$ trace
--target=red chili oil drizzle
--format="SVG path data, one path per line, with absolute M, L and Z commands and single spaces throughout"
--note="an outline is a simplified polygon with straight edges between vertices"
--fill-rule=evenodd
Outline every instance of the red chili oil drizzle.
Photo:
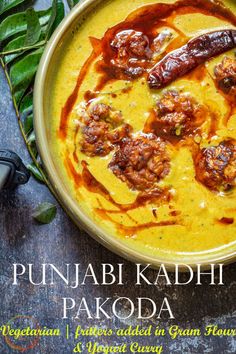
M 88 102 L 96 98 L 98 93 L 94 92 L 90 90 L 89 90 L 85 92 L 84 97 L 85 101 Z
M 142 7 L 130 14 L 126 20 L 113 27 L 107 31 L 102 39 L 90 38 L 93 47 L 93 51 L 82 68 L 78 78 L 76 86 L 71 94 L 62 110 L 59 132 L 59 137 L 63 140 L 67 137 L 68 120 L 77 98 L 79 90 L 91 65 L 97 60 L 98 56 L 102 54 L 102 59 L 98 65 L 98 70 L 102 75 L 97 85 L 96 91 L 101 90 L 107 82 L 117 80 L 117 73 L 114 68 L 111 69 L 110 61 L 114 56 L 114 51 L 110 45 L 111 41 L 117 33 L 123 30 L 131 29 L 141 31 L 148 36 L 151 43 L 155 37 L 157 29 L 167 23 L 169 27 L 176 16 L 180 14 L 199 13 L 214 16 L 220 19 L 226 20 L 236 26 L 236 17 L 231 11 L 224 7 L 222 3 L 214 1 L 204 0 L 196 0 L 193 7 L 193 0 L 180 0 L 173 4 L 153 4 Z M 176 41 L 176 49 L 179 45 L 179 41 Z
M 86 162 L 82 160 L 82 166 L 83 168 L 81 177 L 83 181 L 83 186 L 89 191 L 93 193 L 97 193 L 104 197 L 107 200 L 116 207 L 119 209 L 117 210 L 105 210 L 103 211 L 115 214 L 121 212 L 125 212 L 144 206 L 149 203 L 154 202 L 160 204 L 167 202 L 168 204 L 171 199 L 171 196 L 168 189 L 156 189 L 152 191 L 148 192 L 144 194 L 139 194 L 134 202 L 130 204 L 120 204 L 115 201 L 112 197 L 110 193 L 92 174 L 89 170 Z
M 219 220 L 217 221 L 220 223 L 226 225 L 232 225 L 234 222 L 234 218 L 222 217 L 224 218 L 222 218 Z
M 172 210 L 169 214 L 170 216 L 177 217 L 177 216 L 181 215 L 181 211 L 175 210 L 173 212 Z
M 74 184 L 76 189 L 77 189 L 83 185 L 83 180 L 81 174 L 78 173 L 74 167 L 74 166 L 72 162 L 69 157 L 68 157 L 67 157 L 64 162 L 64 164 L 68 174 L 73 178 Z M 67 155 L 69 156 L 69 154 Z
M 148 229 L 152 228 L 170 226 L 180 226 L 181 224 L 179 221 L 175 220 L 170 220 L 159 222 L 151 222 L 142 224 L 138 224 L 134 226 L 126 226 L 114 220 L 109 216 L 107 212 L 102 209 L 96 209 L 96 212 L 104 219 L 102 220 L 107 220 L 113 223 L 117 228 L 120 234 L 122 234 L 127 237 L 131 237 L 135 236 L 138 232 Z
M 81 163 L 83 168 L 81 174 L 77 172 L 68 154 L 65 160 L 64 164 L 69 175 L 73 178 L 75 187 L 77 189 L 83 186 L 90 192 L 99 194 L 116 207 L 119 209 L 117 210 L 103 210 L 110 213 L 116 213 L 125 212 L 144 206 L 149 203 L 153 202 L 161 204 L 165 203 L 169 203 L 171 199 L 171 195 L 167 188 L 163 189 L 156 189 L 148 193 L 138 195 L 134 203 L 128 204 L 120 204 L 115 201 L 110 194 L 110 193 L 92 174 L 89 170 L 87 162 L 83 161 Z
M 74 147 L 73 158 L 74 160 L 77 165 L 79 164 L 79 159 L 77 153 L 77 138 L 80 130 L 80 126 L 78 125 L 76 128 L 74 136 Z
M 236 208 L 229 208 L 224 210 L 226 211 L 224 212 L 229 213 L 235 213 L 236 212 Z
M 79 90 L 82 84 L 91 65 L 97 57 L 97 54 L 93 51 L 83 66 L 81 70 L 78 78 L 77 83 L 72 93 L 67 100 L 66 105 L 62 108 L 61 115 L 59 131 L 59 137 L 63 140 L 65 140 L 67 136 L 68 123 L 69 115 L 70 115 L 75 104 L 77 99 Z
M 208 73 L 207 69 L 205 65 L 199 65 L 198 67 L 184 76 L 185 79 L 192 81 L 202 82 L 207 75 Z
M 99 194 L 107 200 L 116 207 L 119 209 L 117 210 L 108 210 L 102 207 L 101 202 L 99 208 L 95 208 L 94 211 L 96 212 L 105 219 L 113 222 L 116 226 L 120 233 L 130 236 L 134 235 L 137 231 L 141 231 L 145 229 L 163 226 L 180 225 L 180 221 L 176 219 L 174 220 L 169 220 L 161 222 L 151 222 L 142 224 L 138 224 L 131 216 L 130 218 L 132 222 L 136 222 L 138 225 L 132 226 L 125 226 L 118 222 L 113 220 L 109 214 L 121 214 L 146 205 L 151 202 L 155 202 L 156 205 L 160 205 L 164 202 L 169 203 L 171 199 L 171 196 L 167 189 L 153 191 L 153 195 L 152 193 L 144 195 L 138 195 L 134 203 L 128 204 L 120 204 L 114 201 L 107 189 L 94 177 L 88 169 L 88 164 L 84 161 L 82 161 L 83 170 L 81 174 L 76 171 L 70 158 L 65 159 L 65 166 L 67 170 L 69 175 L 73 178 L 76 190 L 82 186 L 84 186 L 88 191 Z M 156 210 L 154 215 L 157 215 Z
M 228 111 L 224 118 L 223 124 L 227 127 L 227 125 L 231 117 L 236 113 L 235 100 L 236 99 L 231 98 L 228 96 L 222 93 L 221 93 L 225 98 L 226 102 L 227 100 L 228 106 Z
M 101 201 L 97 198 L 97 203 L 98 201 L 99 208 L 95 208 L 94 210 L 100 215 L 103 211 L 105 213 L 103 214 L 108 214 L 108 215 L 113 213 L 109 210 L 106 210 L 103 206 Z M 132 216 L 127 213 L 126 212 L 126 216 L 130 219 L 129 220 L 135 224 L 137 224 L 137 221 L 133 218 L 132 217 Z M 113 214 L 119 214 L 124 213 L 122 210 L 122 212 L 117 210 L 115 211 L 113 211 L 114 213 Z
M 215 136 L 219 126 L 219 116 L 217 112 L 214 112 L 209 110 L 209 112 L 211 116 L 211 123 L 210 130 L 208 134 L 208 139 L 210 139 L 214 136 Z

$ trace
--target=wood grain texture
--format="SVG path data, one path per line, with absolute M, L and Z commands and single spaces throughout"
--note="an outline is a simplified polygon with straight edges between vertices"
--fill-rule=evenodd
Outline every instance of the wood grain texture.
M 31 217 L 33 209 L 41 202 L 54 202 L 53 198 L 45 187 L 31 179 L 29 183 L 13 192 L 0 194 L 0 233 L 1 237 L 0 248 L 0 321 L 2 325 L 17 314 L 34 316 L 42 326 L 59 327 L 64 331 L 65 324 L 69 323 L 72 330 L 78 325 L 84 326 L 93 325 L 116 328 L 132 324 L 168 326 L 175 323 L 183 327 L 203 327 L 209 323 L 225 327 L 236 327 L 236 265 L 232 265 L 225 268 L 224 276 L 225 286 L 217 287 L 207 285 L 207 281 L 203 286 L 168 287 L 164 285 L 158 287 L 152 286 L 134 287 L 135 279 L 135 266 L 110 252 L 90 238 L 85 232 L 81 231 L 73 224 L 59 207 L 57 216 L 51 225 L 39 226 Z M 105 297 L 127 296 L 133 300 L 138 296 L 149 297 L 157 301 L 166 296 L 169 300 L 176 317 L 176 321 L 163 321 L 159 323 L 154 319 L 140 323 L 136 320 L 120 322 L 116 319 L 89 322 L 85 317 L 75 321 L 62 321 L 62 297 L 70 297 L 77 298 L 86 297 L 89 304 L 93 304 L 95 297 Z M 43 263 L 52 263 L 63 269 L 66 263 L 80 263 L 83 272 L 90 262 L 99 273 L 101 263 L 124 263 L 126 286 L 117 286 L 106 287 L 87 285 L 76 290 L 68 289 L 62 285 L 33 287 L 25 277 L 17 287 L 12 285 L 12 263 L 33 263 L 36 267 Z M 28 160 L 28 155 L 19 131 L 8 88 L 4 75 L 0 71 L 0 147 L 12 149 L 21 155 L 26 163 Z M 158 339 L 158 344 L 164 344 L 164 353 L 187 354 L 213 353 L 217 354 L 236 353 L 236 338 L 204 338 L 203 336 L 196 339 L 186 338 L 179 339 L 175 342 L 168 338 Z M 50 339 L 42 339 L 37 346 L 28 353 L 43 354 L 66 354 L 72 352 L 74 341 L 67 341 L 64 337 Z M 0 353 L 15 353 L 0 336 Z M 149 339 L 139 339 L 140 344 L 157 344 L 157 340 L 153 337 Z M 117 340 L 113 338 L 103 339 L 99 340 L 100 344 L 118 344 Z M 46 7 L 51 1 L 39 1 L 40 7 Z M 154 272 L 150 270 L 150 275 Z

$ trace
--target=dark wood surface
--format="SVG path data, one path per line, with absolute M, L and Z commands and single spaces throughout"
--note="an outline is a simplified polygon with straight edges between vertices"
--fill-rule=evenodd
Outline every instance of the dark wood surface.
M 79 230 L 68 218 L 59 206 L 57 217 L 49 226 L 39 226 L 31 217 L 33 210 L 39 203 L 47 201 L 55 202 L 46 187 L 42 186 L 31 178 L 29 183 L 13 192 L 0 194 L 0 233 L 1 237 L 0 248 L 0 297 L 1 301 L 0 314 L 1 325 L 17 315 L 29 315 L 37 319 L 42 326 L 61 328 L 63 332 L 67 323 L 73 330 L 77 325 L 86 326 L 92 325 L 115 328 L 141 324 L 145 327 L 151 324 L 167 327 L 173 323 L 183 327 L 203 327 L 208 324 L 216 324 L 221 327 L 236 327 L 236 265 L 225 267 L 224 276 L 225 283 L 224 287 L 210 286 L 206 283 L 201 286 L 190 285 L 182 287 L 162 285 L 158 287 L 152 286 L 135 287 L 135 265 L 120 258 L 99 245 L 84 232 Z M 85 316 L 78 320 L 62 321 L 62 297 L 71 297 L 78 299 L 85 296 L 91 307 L 94 302 L 94 297 L 110 297 L 114 299 L 118 296 L 125 296 L 135 300 L 138 296 L 149 297 L 158 302 L 166 296 L 170 301 L 176 320 L 172 321 L 163 320 L 159 322 L 155 319 L 141 323 L 134 318 L 128 321 L 110 320 L 88 321 Z M 40 264 L 45 263 L 52 263 L 63 269 L 66 263 L 80 263 L 82 273 L 90 262 L 99 274 L 101 263 L 124 263 L 124 278 L 126 282 L 125 286 L 112 286 L 108 287 L 87 285 L 75 290 L 67 288 L 60 282 L 53 286 L 32 286 L 26 277 L 21 280 L 20 285 L 12 286 L 12 263 L 34 264 L 38 277 L 40 277 Z M 181 338 L 175 341 L 167 338 L 158 339 L 154 338 L 139 339 L 139 343 L 153 345 L 158 343 L 164 345 L 164 353 L 192 354 L 211 353 L 217 354 L 236 353 L 236 338 L 207 338 L 203 336 L 198 338 Z M 0 147 L 11 149 L 19 153 L 26 163 L 30 160 L 19 131 L 7 84 L 2 70 L 0 76 Z M 57 338 L 42 339 L 36 347 L 28 353 L 58 354 L 71 353 L 75 342 L 72 338 L 69 342 L 64 336 Z M 4 339 L 0 336 L 0 353 L 8 354 L 16 352 L 5 343 Z M 113 345 L 120 342 L 115 338 L 96 339 L 101 344 Z M 51 1 L 39 1 L 41 7 L 47 6 Z

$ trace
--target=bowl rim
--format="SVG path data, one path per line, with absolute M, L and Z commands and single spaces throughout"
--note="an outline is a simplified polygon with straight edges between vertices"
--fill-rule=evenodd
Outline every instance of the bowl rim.
M 120 240 L 107 232 L 93 222 L 73 199 L 64 186 L 55 166 L 51 155 L 46 132 L 46 128 L 44 112 L 44 94 L 46 78 L 50 65 L 53 60 L 53 55 L 64 35 L 70 28 L 76 19 L 83 15 L 87 11 L 98 5 L 103 0 L 83 0 L 72 9 L 53 34 L 46 47 L 40 62 L 35 81 L 34 92 L 34 126 L 38 150 L 44 167 L 46 171 L 51 185 L 56 195 L 58 200 L 66 212 L 78 226 L 84 230 L 97 241 L 111 251 L 124 258 L 135 263 L 147 264 L 157 269 L 163 263 L 167 269 L 171 271 L 175 270 L 175 265 L 178 264 L 181 270 L 185 271 L 185 265 L 189 265 L 194 271 L 199 263 L 203 269 L 208 269 L 213 264 L 217 264 L 221 263 L 228 264 L 234 262 L 236 258 L 236 243 L 234 251 L 230 245 L 220 252 L 212 253 L 209 252 L 209 257 L 200 257 L 201 252 L 199 252 L 199 260 L 196 259 L 198 253 L 194 253 L 181 262 L 174 259 L 174 255 L 170 258 L 158 257 L 142 253 L 126 245 Z

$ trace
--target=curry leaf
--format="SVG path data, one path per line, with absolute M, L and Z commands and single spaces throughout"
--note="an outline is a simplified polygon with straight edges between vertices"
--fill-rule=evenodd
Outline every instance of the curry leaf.
M 1 0 L 0 5 L 0 15 L 1 15 L 5 12 L 18 5 L 26 1 L 27 0 Z
M 43 183 L 44 181 L 44 179 L 41 173 L 34 163 L 32 163 L 27 166 L 28 169 L 31 173 L 38 181 Z
M 36 139 L 34 129 L 29 135 L 27 139 L 27 145 L 30 147 L 32 155 L 33 155 L 36 160 L 38 156 L 38 152 L 36 144 Z
M 37 207 L 33 214 L 33 218 L 39 222 L 43 224 L 47 224 L 51 223 L 54 219 L 56 215 L 57 211 L 56 206 L 50 203 L 43 203 Z
M 23 126 L 25 134 L 28 135 L 31 131 L 32 133 L 33 127 L 33 113 L 28 115 L 27 115 L 24 120 L 23 122 Z
M 32 155 L 35 161 L 38 157 L 38 152 L 35 140 L 34 142 L 32 142 L 29 146 L 28 144 L 28 148 L 30 145 L 30 149 L 31 157 Z
M 80 0 L 67 0 L 67 2 L 70 8 L 74 8 L 73 7 L 80 2 Z
M 33 111 L 33 96 L 32 91 L 31 93 L 27 95 L 23 98 L 19 108 L 19 110 L 22 116 L 26 116 L 27 115 Z
M 16 38 L 15 38 L 7 43 L 8 44 L 4 47 L 3 52 L 13 51 L 15 50 L 23 47 L 26 39 L 26 35 L 21 35 L 23 36 L 20 36 Z
M 45 46 L 45 31 L 43 30 L 40 37 L 38 42 L 34 45 L 30 46 L 25 46 L 26 35 L 23 35 L 16 38 L 12 40 L 4 47 L 2 52 L 1 52 L 4 57 L 4 61 L 7 65 L 8 64 L 20 56 L 24 53 L 33 49 L 39 48 L 40 47 Z
M 25 39 L 25 46 L 31 46 L 35 44 L 39 39 L 41 34 L 41 26 L 39 20 L 38 15 L 33 8 L 29 8 L 26 12 L 27 30 L 26 36 Z
M 21 115 L 21 119 L 23 122 L 23 127 L 25 135 L 28 136 L 33 130 L 33 93 L 31 92 L 25 96 L 24 97 L 21 102 L 19 109 L 19 111 Z
M 65 15 L 65 11 L 63 2 L 60 0 L 53 0 L 51 17 L 50 18 L 48 23 L 47 32 L 47 38 L 49 38 L 55 29 L 60 23 L 63 19 Z
M 14 14 L 9 16 L 4 20 L 0 23 L 0 42 L 1 42 L 16 34 L 24 32 L 27 30 L 27 25 L 26 12 L 19 12 L 21 13 Z M 51 7 L 47 10 L 38 12 L 39 21 L 41 26 L 45 25 L 49 20 L 51 13 Z
M 74 0 L 67 0 L 68 5 L 70 8 L 70 9 L 74 6 L 73 1 Z
M 46 31 L 47 35 L 45 36 L 49 37 L 51 33 L 52 27 L 55 21 L 57 13 L 57 1 L 55 0 L 53 0 L 52 7 L 51 15 L 49 20 L 48 23 L 47 29 Z
M 3 49 L 2 53 L 3 53 L 2 55 L 6 56 L 6 55 L 17 52 L 18 51 L 23 51 L 27 50 L 32 49 L 35 47 L 34 45 L 30 46 L 25 46 L 26 36 L 25 34 L 21 35 L 20 35 L 8 42 Z M 43 27 L 41 31 L 41 35 L 39 38 L 40 41 L 42 45 L 45 44 L 45 40 L 44 42 L 45 36 L 45 27 Z
M 33 131 L 28 138 L 28 143 L 30 144 L 35 143 L 36 139 L 35 134 L 35 132 Z
M 21 88 L 17 90 L 13 93 L 13 95 L 18 106 L 20 102 L 25 93 L 26 89 Z
M 43 53 L 43 48 L 39 48 L 39 49 L 27 55 L 11 67 L 10 72 L 10 78 L 12 83 L 13 91 L 17 103 L 19 103 L 20 102 L 24 94 L 31 83 L 32 83 L 38 67 L 39 62 Z
M 57 0 L 56 12 L 56 16 L 55 20 L 53 24 L 51 33 L 55 31 L 55 30 L 64 18 L 65 16 L 65 9 L 63 1 L 59 0 Z
M 11 41 L 4 47 L 3 52 L 11 52 L 19 49 L 23 47 L 24 45 L 26 36 L 24 35 L 16 38 Z M 11 62 L 11 61 L 15 59 L 20 55 L 21 55 L 23 51 L 22 50 L 20 51 L 15 53 L 9 54 L 4 56 L 4 62 L 7 64 Z

